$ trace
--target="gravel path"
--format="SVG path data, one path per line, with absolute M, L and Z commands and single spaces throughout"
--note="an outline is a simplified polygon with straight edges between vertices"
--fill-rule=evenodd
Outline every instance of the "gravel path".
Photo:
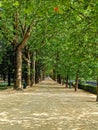
M 98 103 L 94 102 L 96 101 L 96 96 L 92 94 L 85 92 L 81 90 L 78 90 L 78 92 L 74 92 L 73 88 L 69 89 L 64 88 L 64 86 L 59 85 L 50 79 L 46 79 L 46 80 L 37 85 L 33 88 L 29 88 L 23 91 L 15 92 L 17 91 L 8 90 L 0 92 L 0 130 L 98 130 Z

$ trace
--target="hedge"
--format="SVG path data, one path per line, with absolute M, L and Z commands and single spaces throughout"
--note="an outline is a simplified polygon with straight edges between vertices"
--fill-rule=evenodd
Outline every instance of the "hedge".
M 89 92 L 94 93 L 92 94 L 97 94 L 96 86 L 93 86 L 85 84 L 78 84 L 78 88 L 81 89 L 82 89 Z
M 0 90 L 8 89 L 7 88 L 7 83 L 2 82 L 1 84 L 0 82 Z

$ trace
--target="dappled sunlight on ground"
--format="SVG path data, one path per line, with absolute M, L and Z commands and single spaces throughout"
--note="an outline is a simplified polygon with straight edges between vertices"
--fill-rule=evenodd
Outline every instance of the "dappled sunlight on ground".
M 52 80 L 47 78 L 45 81 L 43 81 L 39 84 L 32 88 L 28 88 L 26 89 L 22 92 L 13 91 L 11 90 L 0 92 L 0 130 L 98 130 L 98 103 L 95 102 L 96 98 L 96 96 L 87 92 L 81 91 L 83 90 L 78 90 L 78 92 L 74 92 L 74 88 L 65 88 L 65 86 L 59 85 L 55 82 Z

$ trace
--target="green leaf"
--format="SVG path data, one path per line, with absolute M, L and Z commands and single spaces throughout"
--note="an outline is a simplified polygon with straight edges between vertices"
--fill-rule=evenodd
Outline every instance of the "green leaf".
M 19 2 L 17 0 L 13 5 L 17 7 L 19 6 Z
M 0 7 L 2 7 L 2 3 L 0 1 Z

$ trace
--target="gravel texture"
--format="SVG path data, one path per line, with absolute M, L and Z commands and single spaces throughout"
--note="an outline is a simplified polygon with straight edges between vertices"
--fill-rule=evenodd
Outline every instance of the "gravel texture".
M 87 92 L 81 91 L 83 90 L 78 90 L 78 92 L 75 92 L 73 88 L 65 88 L 64 86 L 60 85 L 48 78 L 46 80 L 36 85 L 32 88 L 28 88 L 23 91 L 8 90 L 2 91 L 0 93 L 0 130 L 98 130 L 98 104 L 96 101 L 96 96 Z

